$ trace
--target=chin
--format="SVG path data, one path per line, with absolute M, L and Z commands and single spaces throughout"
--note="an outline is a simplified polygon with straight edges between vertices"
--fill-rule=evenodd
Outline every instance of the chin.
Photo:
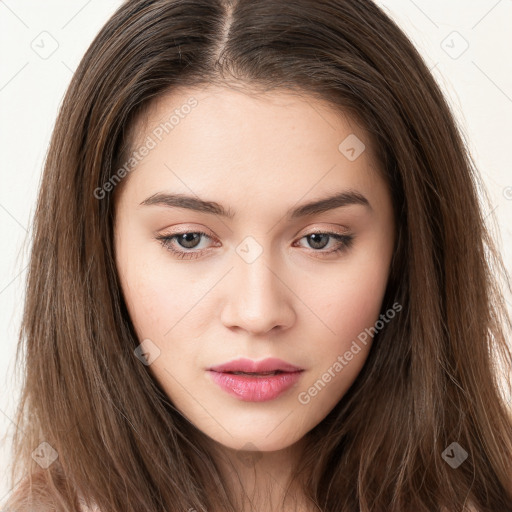
M 235 432 L 231 431 L 229 434 L 225 432 L 206 433 L 209 437 L 222 446 L 238 452 L 254 452 L 255 457 L 260 452 L 273 452 L 283 450 L 294 444 L 302 438 L 304 434 L 295 432 L 283 431 L 277 432 L 278 426 L 275 432 L 267 430 L 258 430 L 256 429 L 248 431 L 246 428 L 243 432 Z

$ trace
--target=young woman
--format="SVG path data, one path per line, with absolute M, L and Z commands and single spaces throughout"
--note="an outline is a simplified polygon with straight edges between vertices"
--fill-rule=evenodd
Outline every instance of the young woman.
M 484 208 L 479 203 L 480 180 L 445 100 L 417 51 L 396 24 L 370 0 L 151 0 L 125 1 L 96 37 L 75 73 L 58 118 L 47 159 L 34 224 L 34 240 L 20 343 L 26 362 L 11 498 L 7 510 L 194 511 L 451 512 L 512 510 L 512 419 L 501 390 L 503 371 L 511 372 L 512 360 L 505 336 L 510 325 L 497 279 L 508 277 L 484 224 Z

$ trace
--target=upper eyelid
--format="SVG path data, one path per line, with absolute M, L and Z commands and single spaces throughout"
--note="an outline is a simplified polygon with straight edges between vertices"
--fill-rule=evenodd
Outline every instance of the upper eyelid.
M 161 234 L 156 236 L 157 239 L 161 240 L 166 238 L 170 239 L 174 239 L 181 235 L 190 233 L 199 234 L 213 241 L 217 240 L 217 237 L 210 235 L 201 229 L 193 230 L 195 229 L 188 229 L 166 234 Z M 344 236 L 351 237 L 355 236 L 349 232 L 338 232 L 331 230 L 318 228 L 308 231 L 300 236 L 295 236 L 294 239 L 300 240 L 303 238 L 313 234 L 324 234 L 328 235 L 332 237 L 342 237 Z M 191 248 L 188 252 L 192 252 L 195 250 Z
M 178 229 L 175 231 L 166 231 L 170 228 L 164 228 L 164 229 L 155 231 L 155 236 L 171 236 L 183 234 L 188 233 L 202 233 L 206 236 L 212 239 L 219 238 L 214 235 L 210 235 L 207 228 L 201 228 L 188 228 Z M 330 234 L 343 235 L 351 233 L 351 229 L 346 226 L 340 226 L 338 230 L 334 228 L 324 227 L 314 227 L 307 229 L 306 227 L 305 233 L 301 236 L 306 236 L 315 233 Z M 299 234 L 302 230 L 300 230 L 295 236 L 296 238 Z

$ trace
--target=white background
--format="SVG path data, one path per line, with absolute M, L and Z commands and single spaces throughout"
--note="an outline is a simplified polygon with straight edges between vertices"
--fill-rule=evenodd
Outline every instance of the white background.
M 88 46 L 101 27 L 122 2 L 118 0 L 54 0 L 38 1 L 0 0 L 0 142 L 0 241 L 0 320 L 2 356 L 0 360 L 0 435 L 5 438 L 0 446 L 0 504 L 9 492 L 6 480 L 10 446 L 9 438 L 20 385 L 14 382 L 14 356 L 21 313 L 29 242 L 25 241 L 35 206 L 36 195 L 49 140 L 59 106 L 72 75 Z M 512 174 L 510 154 L 512 139 L 512 0 L 379 0 L 379 4 L 395 19 L 419 49 L 448 98 L 465 134 L 472 154 L 482 174 L 492 199 L 493 209 L 487 213 L 487 221 L 496 215 L 501 233 L 501 249 L 509 272 L 512 266 L 512 234 L 508 221 L 512 216 Z M 55 52 L 43 59 L 36 51 L 42 52 L 43 43 L 47 51 L 56 45 Z

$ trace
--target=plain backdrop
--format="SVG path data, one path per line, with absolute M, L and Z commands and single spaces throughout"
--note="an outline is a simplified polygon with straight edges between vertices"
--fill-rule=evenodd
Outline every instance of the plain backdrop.
M 19 390 L 19 385 L 14 380 L 14 357 L 21 314 L 29 244 L 25 242 L 30 227 L 45 156 L 58 109 L 74 71 L 87 48 L 101 27 L 122 2 L 118 0 L 47 0 L 43 2 L 34 0 L 0 0 L 0 130 L 0 241 L 0 321 L 2 353 L 0 359 L 0 437 L 4 437 L 0 450 L 0 504 L 10 492 L 6 479 L 10 453 L 10 438 Z M 512 173 L 510 152 L 512 140 L 512 29 L 512 0 L 378 0 L 379 4 L 395 19 L 420 51 L 448 99 L 466 137 L 472 155 L 478 165 L 492 199 L 492 208 L 486 214 L 489 221 L 495 216 L 499 225 L 500 246 L 508 270 L 512 267 L 512 236 L 509 221 L 512 217 Z

